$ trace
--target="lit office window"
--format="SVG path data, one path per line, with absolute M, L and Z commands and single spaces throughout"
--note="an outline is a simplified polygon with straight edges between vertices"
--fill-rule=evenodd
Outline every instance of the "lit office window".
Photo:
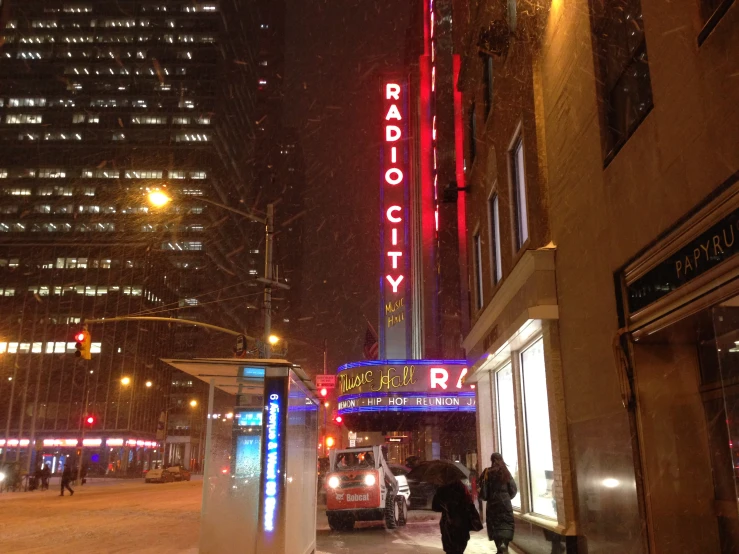
M 63 13 L 91 13 L 93 10 L 91 5 L 81 4 L 68 4 L 63 6 Z
M 161 179 L 163 176 L 163 171 L 145 170 L 126 170 L 124 173 L 125 178 L 134 179 Z
M 62 169 L 39 169 L 38 174 L 38 178 L 62 178 L 66 177 L 66 172 Z
M 6 123 L 11 124 L 42 124 L 42 115 L 34 114 L 7 114 L 5 119 Z
M 186 177 L 186 172 L 184 171 L 176 170 L 174 171 L 169 171 L 168 174 L 169 178 L 174 179 L 185 179 Z
M 191 179 L 204 179 L 208 176 L 207 175 L 205 171 L 194 171 L 189 173 L 189 175 Z
M 46 104 L 46 98 L 40 97 L 33 98 L 8 98 L 8 107 L 44 107 Z
M 175 142 L 207 142 L 211 140 L 211 135 L 208 133 L 178 133 L 174 135 Z
M 131 123 L 134 124 L 152 125 L 159 124 L 167 124 L 167 117 L 147 116 L 131 116 Z

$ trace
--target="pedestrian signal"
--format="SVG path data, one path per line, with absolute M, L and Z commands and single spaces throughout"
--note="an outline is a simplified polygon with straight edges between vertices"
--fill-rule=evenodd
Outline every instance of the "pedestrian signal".
M 78 332 L 75 336 L 75 340 L 76 342 L 75 347 L 76 349 L 75 356 L 87 360 L 91 360 L 91 353 L 90 349 L 91 345 L 91 338 L 89 332 L 85 330 Z

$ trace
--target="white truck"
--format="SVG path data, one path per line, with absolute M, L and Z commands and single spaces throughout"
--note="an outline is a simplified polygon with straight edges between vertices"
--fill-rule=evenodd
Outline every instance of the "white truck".
M 353 528 L 356 521 L 383 521 L 386 528 L 393 529 L 406 524 L 408 507 L 406 498 L 399 490 L 399 484 L 386 462 L 384 453 L 381 446 L 363 447 L 330 451 L 330 466 L 324 481 L 326 492 L 326 512 L 331 530 L 348 530 Z

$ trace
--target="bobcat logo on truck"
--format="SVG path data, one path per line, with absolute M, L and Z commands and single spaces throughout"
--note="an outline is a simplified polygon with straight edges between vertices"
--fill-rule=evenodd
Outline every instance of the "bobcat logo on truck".
M 386 463 L 383 447 L 375 446 L 367 448 L 353 448 L 333 451 L 329 453 L 330 467 L 325 479 L 328 523 L 332 530 L 353 529 L 355 521 L 384 521 L 387 528 L 392 529 L 406 524 L 407 508 L 406 497 L 400 494 L 398 482 Z

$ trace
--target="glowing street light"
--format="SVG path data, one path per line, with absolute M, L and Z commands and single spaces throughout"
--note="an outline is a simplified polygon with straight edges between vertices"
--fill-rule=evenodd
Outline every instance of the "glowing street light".
M 191 403 L 189 403 L 191 407 L 196 407 L 198 403 L 197 404 L 197 400 L 194 399 L 189 402 Z
M 131 383 L 131 379 L 128 377 L 123 377 L 121 380 L 121 384 L 125 386 L 129 385 Z
M 156 190 L 149 192 L 148 197 L 149 202 L 155 207 L 162 207 L 169 203 L 173 199 L 164 192 L 160 190 Z
M 152 381 L 148 380 L 150 381 L 146 381 L 145 386 L 148 388 L 152 387 L 153 385 Z
M 275 345 L 280 341 L 280 338 L 278 336 L 274 335 L 270 335 L 268 338 L 269 343 L 274 346 Z

